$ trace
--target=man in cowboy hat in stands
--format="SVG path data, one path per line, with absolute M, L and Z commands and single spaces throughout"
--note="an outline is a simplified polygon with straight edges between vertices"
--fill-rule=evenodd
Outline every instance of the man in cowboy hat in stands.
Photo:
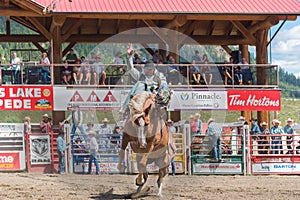
M 110 137 L 108 136 L 107 135 L 108 134 L 112 134 L 113 131 L 110 125 L 108 124 L 109 120 L 106 118 L 105 117 L 102 121 L 103 124 L 100 127 L 99 135 L 100 134 L 106 135 L 107 136 L 104 136 L 102 142 L 101 140 L 101 144 L 105 146 L 106 148 L 110 148 Z
M 280 121 L 276 119 L 275 119 L 271 122 L 275 125 L 270 129 L 270 134 L 275 135 L 271 137 L 272 141 L 271 145 L 272 149 L 272 154 L 280 154 L 280 153 L 282 149 L 282 138 L 281 134 L 285 133 L 280 125 Z
M 43 119 L 40 123 L 40 129 L 42 133 L 50 133 L 51 131 L 51 122 L 50 124 L 51 118 L 47 115 L 49 114 L 45 114 L 41 117 L 43 117 Z
M 294 134 L 294 131 L 292 126 L 293 120 L 290 118 L 288 118 L 286 122 L 287 122 L 286 126 L 284 128 L 284 133 L 286 134 L 290 134 L 290 136 L 286 136 L 286 143 L 288 150 L 287 154 L 292 154 L 292 145 L 291 145 L 293 140 L 291 139 L 293 138 L 292 134 Z
M 76 131 L 77 128 L 79 128 L 79 129 L 81 133 L 81 134 L 85 134 L 85 132 L 82 125 L 83 120 L 83 116 L 82 111 L 81 112 L 78 105 L 74 105 L 71 113 L 62 123 L 66 123 L 64 122 L 69 121 L 72 119 L 71 124 L 72 122 L 72 127 L 71 134 L 74 135 Z

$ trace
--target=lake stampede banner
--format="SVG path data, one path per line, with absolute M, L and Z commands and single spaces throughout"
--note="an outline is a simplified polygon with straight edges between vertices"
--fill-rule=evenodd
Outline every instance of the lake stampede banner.
M 52 110 L 53 108 L 53 90 L 51 86 L 1 86 L 0 89 L 0 110 Z
M 280 97 L 280 90 L 228 90 L 228 100 L 227 98 L 228 106 L 228 110 L 247 110 L 266 111 L 279 111 L 280 109 L 281 104 Z
M 42 135 L 36 136 L 30 135 L 30 152 L 31 164 L 51 164 L 51 160 L 50 143 L 50 136 L 48 135 Z

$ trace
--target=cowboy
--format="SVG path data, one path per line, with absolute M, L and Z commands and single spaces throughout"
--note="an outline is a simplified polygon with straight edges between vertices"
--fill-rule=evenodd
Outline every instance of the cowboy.
M 100 171 L 97 156 L 99 148 L 96 137 L 95 138 L 96 133 L 94 131 L 90 131 L 88 134 L 89 138 L 90 138 L 89 147 L 90 154 L 89 161 L 88 170 L 88 174 L 91 174 L 92 172 L 92 162 L 94 162 L 96 169 L 96 175 L 98 175 Z
M 79 129 L 81 133 L 81 134 L 85 134 L 85 132 L 82 125 L 83 120 L 83 116 L 82 111 L 81 112 L 78 105 L 74 105 L 73 108 L 73 109 L 70 115 L 64 120 L 63 121 L 62 123 L 66 123 L 64 122 L 71 120 L 72 118 L 71 124 L 72 122 L 72 127 L 71 134 L 74 135 L 77 128 L 79 128 Z
M 270 129 L 270 134 L 274 135 L 276 135 L 271 137 L 272 141 L 272 154 L 280 154 L 280 153 L 282 149 L 282 141 L 281 134 L 285 133 L 284 132 L 280 125 L 281 122 L 279 120 L 275 119 L 274 119 L 272 123 L 275 125 Z
M 43 119 L 40 123 L 40 129 L 42 133 L 50 133 L 51 131 L 51 122 L 50 124 L 51 118 L 47 115 L 49 114 L 45 114 L 41 117 L 43 117 Z
M 217 124 L 213 118 L 211 118 L 208 120 L 208 124 L 207 133 L 210 139 L 210 147 L 212 147 L 214 158 L 213 162 L 214 161 L 217 162 L 222 162 L 222 150 L 221 146 L 222 142 L 221 141 L 221 136 L 222 130 L 221 126 Z
M 129 116 L 125 113 L 128 112 L 128 106 L 127 106 L 131 98 L 141 91 L 147 91 L 156 94 L 156 101 L 164 106 L 165 106 L 169 103 L 171 93 L 168 88 L 166 78 L 163 74 L 156 70 L 155 64 L 151 61 L 147 61 L 142 72 L 138 71 L 133 65 L 133 60 L 132 56 L 134 51 L 131 45 L 130 45 L 127 50 L 128 55 L 127 58 L 127 64 L 129 72 L 131 75 L 137 82 L 134 86 L 130 91 L 120 111 L 120 113 L 126 115 L 124 116 Z
M 286 142 L 288 150 L 287 154 L 292 154 L 292 140 L 294 132 L 292 125 L 293 121 L 291 118 L 288 118 L 286 121 L 287 124 L 286 125 L 284 128 L 284 132 L 285 134 L 289 134 L 290 135 L 286 136 Z

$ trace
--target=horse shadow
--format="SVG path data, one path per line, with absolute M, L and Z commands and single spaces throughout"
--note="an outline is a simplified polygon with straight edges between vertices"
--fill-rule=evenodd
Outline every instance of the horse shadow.
M 132 195 L 133 195 L 137 192 L 134 192 L 126 194 L 113 194 L 113 188 L 112 188 L 106 192 L 98 194 L 91 194 L 90 198 L 92 199 L 101 200 L 106 200 L 123 199 L 135 199 L 137 198 L 133 198 Z M 137 197 L 139 198 L 143 198 L 151 196 L 153 196 L 153 194 L 145 193 L 146 194 L 142 194 Z

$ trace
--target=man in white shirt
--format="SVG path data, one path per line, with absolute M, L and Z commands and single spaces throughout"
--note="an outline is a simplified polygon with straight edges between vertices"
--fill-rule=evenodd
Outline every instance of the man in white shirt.
M 20 64 L 21 62 L 19 57 L 17 57 L 17 53 L 15 51 L 13 54 L 13 58 L 11 62 L 12 66 L 12 69 L 11 67 L 13 74 L 14 80 L 14 84 L 20 84 Z
M 98 158 L 97 160 L 97 155 L 99 148 L 96 137 L 95 138 L 96 133 L 94 131 L 90 131 L 88 134 L 88 135 L 90 139 L 89 147 L 90 155 L 89 159 L 88 174 L 91 174 L 92 172 L 92 164 L 93 160 L 96 167 L 96 174 L 98 175 L 100 171 L 99 167 Z

